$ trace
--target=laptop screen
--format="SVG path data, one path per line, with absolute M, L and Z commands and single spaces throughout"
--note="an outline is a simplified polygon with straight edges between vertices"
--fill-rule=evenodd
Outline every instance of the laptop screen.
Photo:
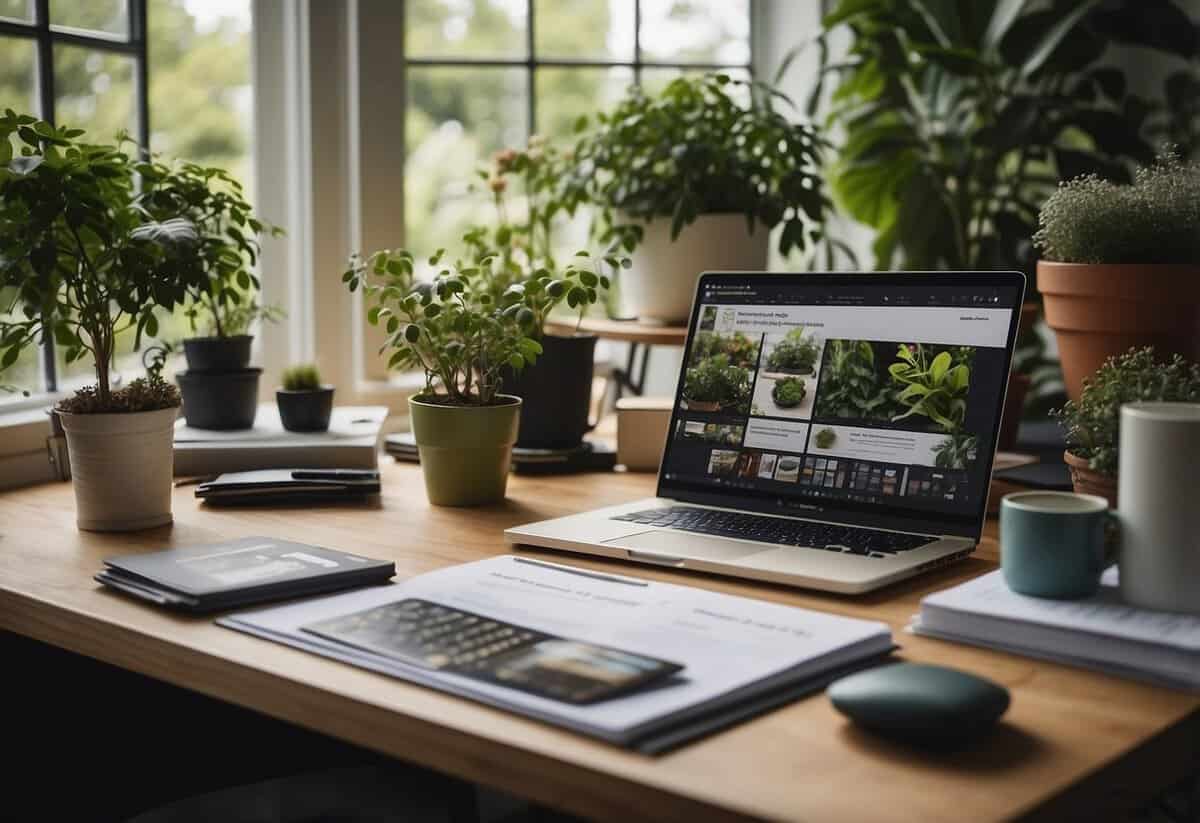
M 786 275 L 704 274 L 699 283 L 668 440 L 659 477 L 659 495 L 686 501 L 927 533 L 979 536 L 1025 279 L 1017 273 L 945 274 Z

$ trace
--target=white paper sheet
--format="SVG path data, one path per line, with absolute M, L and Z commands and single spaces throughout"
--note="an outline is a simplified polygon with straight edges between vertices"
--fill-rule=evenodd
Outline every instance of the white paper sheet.
M 854 619 L 679 586 L 605 574 L 513 556 L 502 556 L 418 576 L 399 585 L 369 589 L 230 617 L 220 623 L 411 680 L 437 686 L 607 737 L 644 728 L 666 718 L 676 719 L 736 691 L 769 680 L 773 686 L 814 677 L 825 671 L 886 652 L 892 645 L 891 629 L 884 623 Z M 672 684 L 586 706 L 575 706 L 462 677 L 406 666 L 388 658 L 347 647 L 301 631 L 302 626 L 408 597 L 420 597 L 569 638 L 593 642 L 676 662 L 686 667 Z

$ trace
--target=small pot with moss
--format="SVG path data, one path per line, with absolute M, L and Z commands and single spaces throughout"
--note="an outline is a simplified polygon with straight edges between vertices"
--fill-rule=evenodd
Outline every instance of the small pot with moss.
M 776 381 L 772 390 L 772 398 L 777 407 L 784 409 L 790 409 L 799 406 L 806 397 L 807 391 L 804 380 L 794 377 L 787 377 Z
M 287 431 L 302 432 L 323 432 L 328 430 L 333 407 L 334 388 L 321 383 L 319 371 L 314 364 L 301 364 L 288 369 L 283 373 L 282 386 L 275 394 L 282 424 Z
M 1066 183 L 1051 195 L 1041 210 L 1035 244 L 1042 254 L 1037 266 L 1037 284 L 1044 297 L 1046 323 L 1056 332 L 1068 397 L 1079 400 L 1083 379 L 1096 372 L 1106 360 L 1134 347 L 1152 346 L 1164 356 L 1177 353 L 1191 359 L 1200 358 L 1200 181 L 1200 164 L 1186 162 L 1167 152 L 1152 165 L 1139 169 L 1131 185 L 1121 185 L 1089 175 Z
M 1120 356 L 1108 359 L 1095 374 L 1084 380 L 1079 399 L 1068 401 L 1063 408 L 1053 413 L 1065 430 L 1068 449 L 1063 457 L 1070 468 L 1075 492 L 1102 495 L 1114 509 L 1117 505 L 1117 484 L 1120 408 L 1124 403 L 1149 401 L 1180 402 L 1200 402 L 1200 367 L 1175 354 L 1169 362 L 1158 361 L 1152 348 L 1132 349 Z

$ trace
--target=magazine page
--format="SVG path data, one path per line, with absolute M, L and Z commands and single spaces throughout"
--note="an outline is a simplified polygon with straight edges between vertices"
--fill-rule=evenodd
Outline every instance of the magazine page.
M 735 691 L 785 673 L 798 680 L 886 652 L 893 646 L 887 624 L 848 618 L 693 588 L 606 574 L 514 556 L 501 556 L 422 575 L 398 584 L 237 615 L 218 621 L 229 627 L 248 631 L 401 677 L 602 735 L 615 736 L 677 715 Z M 392 658 L 331 641 L 303 628 L 340 616 L 354 614 L 409 598 L 419 598 L 559 637 L 676 663 L 683 668 L 669 679 L 643 690 L 586 705 L 575 705 L 466 677 L 399 662 Z

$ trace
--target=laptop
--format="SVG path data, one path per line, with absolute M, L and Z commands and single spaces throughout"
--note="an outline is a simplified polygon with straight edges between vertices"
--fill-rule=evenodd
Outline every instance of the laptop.
M 1019 272 L 944 272 L 936 273 L 704 273 L 698 280 L 670 425 L 654 498 L 508 529 L 504 536 L 513 543 L 845 593 L 866 592 L 968 556 L 980 541 L 1025 280 Z

